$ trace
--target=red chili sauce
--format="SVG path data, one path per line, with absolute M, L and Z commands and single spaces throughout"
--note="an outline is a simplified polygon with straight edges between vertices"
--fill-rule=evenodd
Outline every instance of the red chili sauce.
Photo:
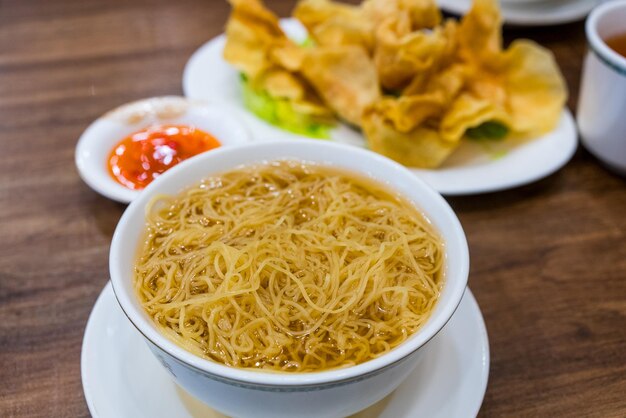
M 117 182 L 132 190 L 139 190 L 144 188 L 162 173 L 184 160 L 203 152 L 216 148 L 221 145 L 219 141 L 209 134 L 192 126 L 172 125 L 161 125 L 150 127 L 132 134 L 119 142 L 112 150 L 109 156 L 108 163 L 109 172 Z

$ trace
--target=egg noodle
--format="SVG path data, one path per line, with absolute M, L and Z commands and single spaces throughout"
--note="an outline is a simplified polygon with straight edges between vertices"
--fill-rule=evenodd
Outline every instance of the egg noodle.
M 313 164 L 283 160 L 243 167 L 208 178 L 176 197 L 157 196 L 146 207 L 147 232 L 136 261 L 134 284 L 141 303 L 162 333 L 179 345 L 198 356 L 235 367 L 294 372 L 309 372 L 358 364 L 380 356 L 405 341 L 429 318 L 443 285 L 443 243 L 429 223 L 413 205 L 384 190 L 384 186 L 348 173 Z

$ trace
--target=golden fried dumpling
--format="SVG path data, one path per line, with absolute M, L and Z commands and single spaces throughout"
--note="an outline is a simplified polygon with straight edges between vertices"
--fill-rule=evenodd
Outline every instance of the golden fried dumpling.
M 489 102 L 506 120 L 506 125 L 513 134 L 531 136 L 542 134 L 554 129 L 560 118 L 561 112 L 567 98 L 567 86 L 552 53 L 548 50 L 529 40 L 517 40 L 507 49 L 503 51 L 501 45 L 501 18 L 497 2 L 493 0 L 475 0 L 473 7 L 463 19 L 459 28 L 459 56 L 471 70 L 467 82 L 467 91 L 477 98 Z
M 313 29 L 328 20 L 334 17 L 340 17 L 347 20 L 352 19 L 359 19 L 361 14 L 360 7 L 343 3 L 327 0 L 300 0 L 296 6 L 292 14 L 296 18 L 309 30 Z
M 449 19 L 443 22 L 435 0 L 365 0 L 359 7 L 330 0 L 300 0 L 293 14 L 306 26 L 313 43 L 304 47 L 287 38 L 278 25 L 278 18 L 265 8 L 260 0 L 231 0 L 233 12 L 227 26 L 227 40 L 224 57 L 246 75 L 247 86 L 278 100 L 275 113 L 288 120 L 311 115 L 317 121 L 329 120 L 333 113 L 353 125 L 361 126 L 372 149 L 410 166 L 429 168 L 437 167 L 450 155 L 470 129 L 485 125 L 485 129 L 472 130 L 472 135 L 491 137 L 509 134 L 516 137 L 532 137 L 550 131 L 558 122 L 567 97 L 566 84 L 550 51 L 530 41 L 516 41 L 506 50 L 502 49 L 501 16 L 497 0 L 474 0 L 471 10 L 458 22 Z M 489 122 L 501 127 L 496 133 L 488 132 Z
M 430 118 L 440 119 L 453 101 L 463 89 L 467 72 L 463 65 L 454 65 L 441 72 L 433 74 L 429 78 L 423 90 L 415 94 L 403 94 L 398 97 L 386 96 L 371 106 L 399 131 L 406 133 L 417 127 Z
M 411 84 L 416 85 L 424 82 L 434 72 L 451 62 L 454 51 L 454 42 L 456 26 L 452 20 L 443 26 L 430 30 L 422 30 L 412 31 L 411 22 L 408 12 L 403 12 L 394 17 L 388 19 L 380 24 L 376 32 L 376 45 L 374 57 L 381 85 L 388 90 L 399 91 Z M 409 92 L 414 92 L 419 89 L 414 85 Z
M 303 48 L 293 43 L 292 41 L 285 39 L 285 40 L 277 42 L 270 47 L 269 52 L 269 58 L 273 64 L 292 72 L 296 72 L 300 70 L 306 54 Z
M 438 8 L 435 0 L 398 0 L 400 10 L 406 10 L 410 15 L 413 29 L 416 30 L 424 28 L 432 28 L 440 24 L 441 20 L 441 13 Z
M 370 149 L 408 166 L 423 168 L 435 168 L 441 165 L 446 158 L 457 148 L 458 142 L 444 141 L 435 128 L 421 126 L 405 133 L 399 132 L 376 111 L 369 108 L 364 114 L 362 126 Z
M 432 28 L 439 24 L 441 20 L 441 13 L 438 8 L 435 0 L 365 0 L 362 4 L 362 10 L 366 16 L 376 27 L 388 18 L 396 16 L 401 13 L 407 12 L 410 18 L 411 30 L 417 30 L 425 28 Z
M 274 14 L 267 10 L 260 0 L 229 0 L 233 8 L 226 27 L 226 43 L 223 54 L 225 59 L 239 70 L 250 77 L 254 77 L 273 65 L 269 57 L 269 52 L 272 46 L 287 39 L 278 24 L 278 19 Z
M 302 73 L 308 82 L 312 84 L 328 106 L 336 112 L 341 118 L 354 125 L 360 126 L 361 118 L 364 109 L 374 103 L 380 96 L 378 80 L 374 63 L 364 48 L 357 45 L 341 45 L 337 46 L 321 46 L 308 50 L 302 68 Z
M 305 96 L 306 90 L 305 86 L 302 80 L 289 71 L 278 68 L 274 68 L 267 71 L 251 81 L 251 86 L 253 89 L 267 92 L 271 96 L 277 98 L 283 98 L 296 100 L 301 99 Z
M 483 123 L 496 120 L 506 124 L 507 116 L 494 105 L 494 104 L 487 100 L 475 97 L 468 93 L 463 93 L 454 100 L 445 113 L 440 123 L 439 132 L 442 139 L 448 141 L 459 141 L 468 129 L 476 127 Z
M 398 131 L 403 133 L 407 133 L 423 123 L 426 119 L 434 117 L 440 116 L 444 109 L 444 103 L 441 95 L 434 93 L 421 95 L 394 97 L 386 97 L 375 103 L 372 107 L 378 113 Z
M 502 41 L 501 28 L 502 20 L 497 0 L 474 0 L 472 7 L 468 13 L 462 18 L 458 30 L 459 56 L 466 61 L 483 62 L 487 62 L 502 51 Z
M 502 76 L 507 98 L 505 108 L 509 116 L 510 127 L 514 132 L 524 134 L 530 137 L 546 133 L 554 129 L 558 122 L 567 98 L 567 85 L 551 52 L 529 40 L 519 40 L 514 42 L 504 53 L 502 57 Z
M 367 18 L 360 7 L 326 0 L 302 0 L 297 5 L 292 14 L 307 28 L 310 36 L 317 45 L 327 46 L 348 45 L 360 45 L 369 50 L 373 48 L 374 37 L 372 24 Z

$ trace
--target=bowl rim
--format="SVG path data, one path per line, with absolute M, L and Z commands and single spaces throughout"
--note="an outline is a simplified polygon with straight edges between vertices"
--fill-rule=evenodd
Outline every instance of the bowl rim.
M 589 15 L 585 23 L 585 31 L 589 48 L 606 64 L 616 72 L 621 75 L 626 75 L 626 58 L 621 55 L 608 46 L 605 40 L 600 34 L 600 21 L 604 18 L 617 10 L 626 14 L 626 0 L 614 0 L 612 1 L 603 3 L 594 8 Z
M 212 379 L 235 385 L 272 388 L 285 387 L 307 387 L 350 382 L 380 373 L 390 367 L 406 360 L 409 356 L 431 340 L 448 322 L 460 303 L 466 287 L 469 273 L 469 252 L 464 232 L 456 215 L 442 196 L 403 166 L 385 157 L 370 151 L 336 143 L 298 139 L 293 142 L 283 141 L 268 141 L 221 148 L 194 157 L 174 167 L 151 183 L 126 209 L 118 223 L 111 242 L 109 264 L 112 285 L 116 299 L 122 310 L 134 327 L 153 345 L 169 355 L 178 362 Z M 143 310 L 134 305 L 136 295 L 132 292 L 127 292 L 124 283 L 132 279 L 122 268 L 120 260 L 124 248 L 125 236 L 132 217 L 139 211 L 143 214 L 145 205 L 167 179 L 175 177 L 195 166 L 211 167 L 210 161 L 231 154 L 246 155 L 253 151 L 265 151 L 275 153 L 275 159 L 290 158 L 324 164 L 319 158 L 293 157 L 290 153 L 302 153 L 315 148 L 331 153 L 340 153 L 363 161 L 362 169 L 346 168 L 394 187 L 393 182 L 400 182 L 390 175 L 385 178 L 370 176 L 366 168 L 373 164 L 383 165 L 390 173 L 401 176 L 403 181 L 408 181 L 420 191 L 420 199 L 405 197 L 421 208 L 420 202 L 429 201 L 442 211 L 446 226 L 452 231 L 444 237 L 446 247 L 453 247 L 459 250 L 455 262 L 458 277 L 454 280 L 447 278 L 444 292 L 449 294 L 449 302 L 439 311 L 435 311 L 424 325 L 403 343 L 377 358 L 352 366 L 324 371 L 295 373 L 242 369 L 224 365 L 195 355 L 179 346 L 159 332 Z M 252 162 L 233 163 L 231 168 Z M 181 184 L 180 191 L 192 184 Z M 424 216 L 430 220 L 429 214 L 422 210 Z M 207 175 L 215 171 L 207 167 Z M 258 163 L 268 159 L 259 157 Z M 341 164 L 329 164 L 341 168 Z

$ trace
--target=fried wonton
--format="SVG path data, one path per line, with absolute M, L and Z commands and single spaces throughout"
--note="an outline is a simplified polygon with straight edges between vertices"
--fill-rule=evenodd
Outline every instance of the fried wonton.
M 305 27 L 309 30 L 313 29 L 323 23 L 335 17 L 340 17 L 347 20 L 352 19 L 360 19 L 362 14 L 361 9 L 357 6 L 347 4 L 328 0 L 300 0 L 296 6 L 292 14 L 296 18 L 302 22 Z
M 374 37 L 372 24 L 367 18 L 360 7 L 326 0 L 304 0 L 299 2 L 292 14 L 307 28 L 310 36 L 316 44 L 326 46 L 349 45 L 360 45 L 370 51 L 373 47 Z
M 301 0 L 292 14 L 303 23 L 312 38 L 317 44 L 329 46 L 344 45 L 360 45 L 372 52 L 376 44 L 375 35 L 379 25 L 390 18 L 395 18 L 400 14 L 406 15 L 409 30 L 435 27 L 441 21 L 441 15 L 434 0 L 366 0 L 360 7 L 327 0 Z
M 435 0 L 365 0 L 362 4 L 362 8 L 365 15 L 369 20 L 376 27 L 384 21 L 391 17 L 392 18 L 401 13 L 408 13 L 412 30 L 417 30 L 425 28 L 432 28 L 439 24 L 441 20 L 441 13 L 436 4 Z
M 545 133 L 553 129 L 558 122 L 567 97 L 567 86 L 551 52 L 531 41 L 523 40 L 516 41 L 506 50 L 502 50 L 501 25 L 501 17 L 497 2 L 493 0 L 475 0 L 473 7 L 463 19 L 459 28 L 459 59 L 464 62 L 470 75 L 466 81 L 466 89 L 474 99 L 465 104 L 483 108 L 483 116 L 478 119 L 486 121 L 494 120 L 506 125 L 513 135 L 530 137 Z M 490 118 L 484 115 L 489 113 L 493 113 Z M 447 128 L 452 125 L 450 117 Z
M 474 0 L 472 7 L 468 13 L 462 19 L 458 30 L 459 56 L 466 61 L 481 62 L 487 62 L 497 56 L 502 51 L 502 43 L 501 26 L 502 20 L 497 0 Z
M 453 83 L 451 77 L 461 80 L 466 77 L 466 70 L 461 71 L 462 63 L 459 63 L 456 56 L 458 50 L 457 33 L 457 23 L 449 19 L 441 25 L 430 32 L 430 36 L 439 48 L 434 50 L 435 54 L 433 58 L 432 63 L 425 71 L 419 71 L 415 73 L 410 82 L 402 91 L 402 95 L 409 95 L 420 94 L 426 91 L 434 89 L 432 83 L 439 83 L 439 79 L 445 83 Z
M 248 109 L 267 121 L 287 128 L 298 133 L 312 133 L 311 127 L 321 124 L 330 124 L 333 118 L 333 112 L 325 105 L 316 91 L 302 76 L 299 72 L 305 57 L 303 49 L 286 37 L 278 24 L 278 18 L 273 14 L 258 0 L 229 0 L 234 8 L 227 24 L 226 35 L 227 39 L 224 51 L 224 58 L 242 72 L 245 80 L 242 90 L 244 104 Z
M 497 2 L 493 0 L 475 0 L 473 7 L 463 19 L 459 28 L 459 56 L 471 70 L 466 89 L 477 98 L 490 103 L 499 113 L 512 133 L 520 135 L 535 136 L 552 130 L 557 124 L 567 97 L 567 87 L 552 53 L 534 42 L 526 40 L 515 41 L 508 49 L 502 51 L 501 40 L 501 18 Z
M 396 130 L 403 133 L 407 133 L 423 123 L 427 119 L 441 115 L 443 111 L 443 101 L 441 96 L 437 94 L 423 94 L 425 95 L 408 96 L 398 97 L 400 98 L 388 97 L 384 98 L 373 105 L 371 109 L 377 113 L 391 125 Z
M 560 118 L 561 113 L 567 99 L 567 88 L 566 83 L 551 52 L 528 40 L 517 40 L 504 53 L 502 57 L 502 71 L 504 75 L 503 82 L 507 97 L 506 104 L 506 110 L 509 116 L 510 127 L 514 132 L 534 136 L 548 132 L 555 128 Z
M 265 92 L 274 98 L 289 100 L 293 107 L 306 115 L 315 116 L 319 118 L 323 118 L 332 119 L 333 114 L 331 110 L 325 106 L 315 91 L 298 75 L 282 69 L 275 68 L 266 72 L 258 77 L 251 83 L 251 87 L 256 90 Z
M 399 91 L 411 84 L 423 83 L 434 72 L 451 61 L 454 50 L 454 41 L 456 25 L 452 22 L 429 31 L 424 30 L 412 31 L 411 26 L 411 20 L 407 11 L 399 14 L 394 18 L 390 18 L 379 25 L 376 34 L 376 47 L 374 57 L 381 85 L 385 88 L 390 90 Z M 415 85 L 411 90 L 416 90 Z
M 306 27 L 313 42 L 305 48 L 288 39 L 280 29 L 277 17 L 264 8 L 260 0 L 230 0 L 234 10 L 227 26 L 225 58 L 248 77 L 249 86 L 279 100 L 271 106 L 259 106 L 283 121 L 301 119 L 299 115 L 313 115 L 316 122 L 334 114 L 353 125 L 361 126 L 372 149 L 410 166 L 432 168 L 442 164 L 464 138 L 499 138 L 504 135 L 532 137 L 550 131 L 558 122 L 567 97 L 566 84 L 550 51 L 530 41 L 516 41 L 507 49 L 503 49 L 501 30 L 502 19 L 497 0 L 474 0 L 471 10 L 458 22 L 450 19 L 443 21 L 435 0 L 365 0 L 358 6 L 327 0 L 301 0 L 293 13 Z
M 306 88 L 303 82 L 297 76 L 286 70 L 274 68 L 260 75 L 251 82 L 251 87 L 257 90 L 261 90 L 265 91 L 272 97 L 296 100 L 303 99 L 306 93 Z
M 468 129 L 476 127 L 485 122 L 497 120 L 503 122 L 507 119 L 506 115 L 502 112 L 492 103 L 487 100 L 475 97 L 468 93 L 463 93 L 454 101 L 446 112 L 440 123 L 439 132 L 443 140 L 450 141 L 456 141 L 460 140 Z
M 466 74 L 465 68 L 461 65 L 454 65 L 443 71 L 432 76 L 423 91 L 418 94 L 404 94 L 398 97 L 388 96 L 375 103 L 372 108 L 377 112 L 399 132 L 407 133 L 420 125 L 429 118 L 441 119 L 464 86 Z
M 334 110 L 341 118 L 354 125 L 360 126 L 363 111 L 380 97 L 380 91 L 375 67 L 367 52 L 363 47 L 356 45 L 340 45 L 338 46 L 321 46 L 308 50 L 302 68 L 302 73 L 308 82 L 312 84 L 330 108 Z
M 305 56 L 306 55 L 302 48 L 289 40 L 284 40 L 276 43 L 269 48 L 269 58 L 273 64 L 292 72 L 296 72 L 300 70 Z
M 279 26 L 277 17 L 266 9 L 260 0 L 230 0 L 233 9 L 226 27 L 226 43 L 223 54 L 225 59 L 239 70 L 250 77 L 254 77 L 273 65 L 269 59 L 268 52 L 272 46 L 287 39 L 285 35 Z
M 443 140 L 436 129 L 428 127 L 419 127 L 405 133 L 399 132 L 376 111 L 370 109 L 364 113 L 362 126 L 369 145 L 370 149 L 408 166 L 427 168 L 436 168 L 457 148 L 457 143 Z
M 435 0 L 398 0 L 400 10 L 406 10 L 410 15 L 413 29 L 417 30 L 425 28 L 432 28 L 441 23 L 441 13 L 438 8 Z

